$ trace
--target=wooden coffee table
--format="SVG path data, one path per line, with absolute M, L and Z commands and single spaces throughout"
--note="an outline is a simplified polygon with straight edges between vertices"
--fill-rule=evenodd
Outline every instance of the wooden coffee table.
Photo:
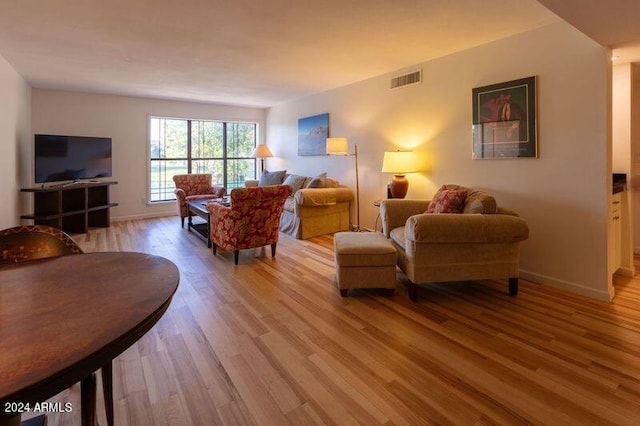
M 205 204 L 211 201 L 202 201 L 190 201 L 186 203 L 189 214 L 188 217 L 188 232 L 195 231 L 195 235 L 202 239 L 207 243 L 207 247 L 211 248 L 210 229 L 210 216 Z M 195 215 L 203 219 L 205 223 L 193 223 L 192 217 Z
M 229 204 L 228 198 L 219 198 L 221 199 L 190 201 L 186 203 L 189 214 L 188 221 L 188 230 L 191 231 L 191 230 L 195 231 L 195 235 L 202 239 L 207 243 L 207 247 L 211 248 L 212 246 L 210 230 L 210 216 L 206 207 L 206 203 L 213 202 L 228 206 Z M 205 223 L 193 223 L 192 218 L 194 215 L 203 219 Z
M 111 361 L 139 339 L 158 321 L 168 307 L 179 283 L 179 271 L 173 263 L 164 258 L 142 253 L 120 252 L 108 252 L 71 255 L 0 266 L 0 425 L 13 424 L 23 412 L 32 411 L 35 404 L 46 400 L 82 380 L 82 425 L 95 425 L 95 371 L 106 367 L 111 375 Z M 112 389 L 105 389 L 107 419 L 109 424 L 113 424 Z

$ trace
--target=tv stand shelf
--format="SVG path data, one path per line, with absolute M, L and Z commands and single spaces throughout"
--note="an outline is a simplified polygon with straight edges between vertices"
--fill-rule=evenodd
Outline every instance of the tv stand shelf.
M 33 220 L 35 225 L 46 225 L 55 227 L 69 233 L 86 233 L 90 227 L 110 227 L 110 208 L 116 206 L 118 203 L 110 203 L 109 187 L 118 183 L 113 181 L 104 182 L 77 182 L 46 187 L 39 187 L 23 188 L 20 192 L 32 192 L 34 197 L 34 214 L 21 215 L 21 219 Z

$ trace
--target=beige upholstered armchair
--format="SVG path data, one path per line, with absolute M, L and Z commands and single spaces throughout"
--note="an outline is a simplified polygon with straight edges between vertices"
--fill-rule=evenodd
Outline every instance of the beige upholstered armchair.
M 495 199 L 487 193 L 454 185 L 446 185 L 440 190 L 457 191 L 465 195 L 460 199 L 459 214 L 425 213 L 430 205 L 434 207 L 432 200 L 415 200 L 393 199 L 382 201 L 380 208 L 384 234 L 391 239 L 398 252 L 398 265 L 409 279 L 409 295 L 413 302 L 417 300 L 418 283 L 445 282 L 487 279 L 507 279 L 511 296 L 517 295 L 519 271 L 519 244 L 528 238 L 529 230 L 527 225 L 514 211 L 497 207 Z
M 189 215 L 186 203 L 189 201 L 208 200 L 222 197 L 226 193 L 226 189 L 223 187 L 212 186 L 212 178 L 211 174 L 180 174 L 172 176 L 176 187 L 175 191 L 177 206 L 178 213 L 181 219 L 181 226 L 184 227 L 184 219 Z

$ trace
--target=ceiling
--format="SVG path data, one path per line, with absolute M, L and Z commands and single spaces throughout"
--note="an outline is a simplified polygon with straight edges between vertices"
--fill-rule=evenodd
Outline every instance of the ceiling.
M 0 54 L 34 87 L 265 107 L 345 85 L 555 22 L 559 19 L 534 0 L 482 0 L 482 7 L 477 0 L 282 0 L 49 0 L 5 0 L 0 3 Z
M 602 45 L 610 47 L 613 51 L 613 55 L 617 57 L 616 63 L 640 62 L 640 1 L 636 0 L 537 0 L 566 21 Z
M 22 0 L 3 1 L 0 7 L 0 53 L 33 87 L 262 107 L 266 107 L 415 65 L 422 62 L 556 22 L 560 19 L 544 5 L 600 43 L 632 51 L 640 37 L 640 25 L 634 25 L 640 14 L 640 1 L 633 0 L 482 0 L 482 7 L 477 0 L 312 0 L 184 0 L 180 2 L 169 0 Z

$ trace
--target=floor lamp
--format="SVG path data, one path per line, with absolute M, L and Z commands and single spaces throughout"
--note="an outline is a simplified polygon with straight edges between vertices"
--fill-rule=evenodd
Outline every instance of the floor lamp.
M 332 138 L 327 138 L 326 143 L 326 153 L 329 155 L 338 155 L 349 156 L 348 149 L 348 143 L 347 138 L 339 137 L 334 137 Z M 356 183 L 356 226 L 352 227 L 352 231 L 359 232 L 363 231 L 359 224 L 359 186 L 358 163 L 358 156 L 357 143 L 354 146 L 355 165 Z
M 271 157 L 273 157 L 273 155 L 267 146 L 263 144 L 261 144 L 256 146 L 249 156 L 252 158 L 260 158 L 261 162 L 261 172 L 264 172 L 264 158 Z

